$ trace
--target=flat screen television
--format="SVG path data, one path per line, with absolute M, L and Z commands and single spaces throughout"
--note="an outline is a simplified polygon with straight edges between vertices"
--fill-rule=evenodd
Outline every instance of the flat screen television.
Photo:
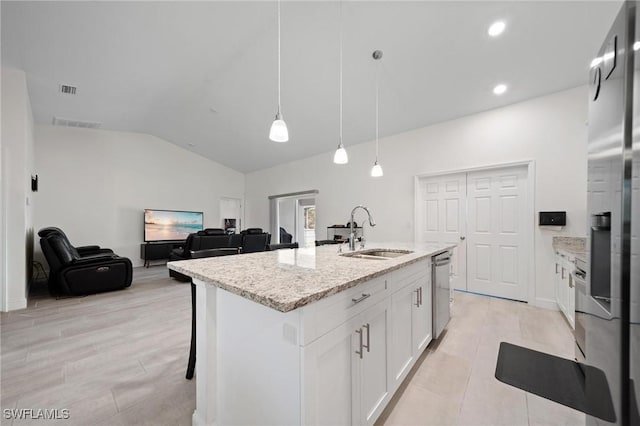
M 203 230 L 203 212 L 165 210 L 144 209 L 144 242 L 169 241 L 185 241 L 189 234 Z

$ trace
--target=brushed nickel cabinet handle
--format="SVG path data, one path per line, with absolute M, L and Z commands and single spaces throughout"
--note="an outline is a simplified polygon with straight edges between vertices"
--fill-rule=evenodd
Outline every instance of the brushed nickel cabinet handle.
M 573 278 L 572 275 L 569 275 L 569 288 L 573 288 L 574 286 L 573 282 Z
M 423 290 L 422 292 L 423 288 L 421 286 L 419 289 L 420 302 L 420 306 L 424 305 L 423 304 Z
M 565 277 L 565 269 L 566 268 L 562 267 L 561 278 L 564 279 Z
M 362 328 L 359 329 L 355 332 L 359 334 L 359 350 L 356 350 L 355 353 L 358 354 L 360 359 L 364 358 L 363 357 L 363 341 Z
M 419 288 L 415 290 L 416 296 L 416 300 L 415 305 L 416 307 L 420 307 L 420 288 Z
M 558 263 L 555 263 L 555 272 L 557 275 L 559 271 L 558 269 L 558 265 L 559 267 Z
M 370 324 L 368 323 L 362 326 L 367 330 L 367 332 L 366 345 L 362 346 L 367 349 L 367 352 L 370 352 Z
M 357 298 L 353 298 L 352 301 L 355 305 L 356 304 L 366 299 L 371 296 L 371 294 L 367 294 L 363 293 L 361 297 L 356 299 Z

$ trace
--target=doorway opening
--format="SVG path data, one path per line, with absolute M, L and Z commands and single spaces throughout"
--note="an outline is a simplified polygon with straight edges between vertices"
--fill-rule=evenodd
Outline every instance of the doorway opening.
M 220 197 L 220 226 L 228 233 L 239 233 L 242 229 L 242 224 L 243 220 L 242 215 L 242 200 L 238 198 L 226 197 Z
M 271 236 L 272 242 L 279 243 L 298 243 L 300 247 L 311 247 L 315 246 L 316 234 L 316 202 L 317 190 L 312 190 L 300 192 L 270 196 Z

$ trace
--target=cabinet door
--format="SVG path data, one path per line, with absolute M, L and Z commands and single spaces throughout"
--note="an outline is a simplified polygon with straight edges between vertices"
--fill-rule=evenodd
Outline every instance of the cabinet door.
M 416 282 L 397 291 L 391 296 L 391 318 L 389 338 L 390 373 L 390 377 L 392 389 L 396 389 L 405 377 L 413 363 L 415 351 L 413 347 L 413 325 L 414 307 L 418 304 L 419 290 L 419 284 Z
M 302 348 L 304 355 L 303 375 L 304 391 L 303 396 L 304 418 L 302 423 L 308 425 L 345 425 L 356 423 L 360 415 L 358 390 L 355 385 L 357 378 L 360 358 L 354 352 L 359 349 L 359 336 L 354 330 L 361 328 L 361 322 L 357 318 L 341 325 L 310 344 Z
M 558 286 L 557 286 L 559 294 L 558 303 L 560 309 L 563 314 L 566 315 L 567 309 L 568 292 L 567 291 L 568 287 L 567 276 L 567 270 L 564 263 L 559 263 L 559 273 Z
M 357 358 L 360 364 L 358 382 L 360 398 L 360 419 L 354 419 L 354 423 L 370 425 L 374 423 L 381 413 L 390 397 L 389 383 L 387 371 L 388 359 L 387 333 L 389 321 L 389 298 L 360 314 L 363 339 L 363 349 L 362 358 Z
M 570 274 L 568 278 L 568 293 L 567 316 L 572 329 L 575 329 L 575 283 L 571 274 Z
M 555 270 L 554 280 L 555 298 L 559 309 L 561 305 L 560 288 L 561 283 L 560 276 L 560 265 L 561 263 L 557 254 L 555 260 L 554 264 Z
M 412 304 L 412 338 L 414 358 L 418 358 L 423 351 L 432 339 L 432 291 L 431 274 L 425 276 L 420 278 L 418 285 L 418 293 L 420 304 Z

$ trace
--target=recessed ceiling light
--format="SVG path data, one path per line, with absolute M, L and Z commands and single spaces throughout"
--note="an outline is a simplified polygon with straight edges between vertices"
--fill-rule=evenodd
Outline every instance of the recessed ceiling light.
M 495 86 L 493 90 L 493 93 L 497 95 L 500 95 L 506 92 L 507 88 L 508 87 L 504 84 L 500 84 L 496 86 Z
M 505 29 L 506 25 L 503 21 L 497 21 L 490 26 L 488 30 L 488 34 L 493 37 L 500 35 Z
M 640 41 L 636 41 L 633 45 L 633 50 L 636 51 L 640 50 Z

